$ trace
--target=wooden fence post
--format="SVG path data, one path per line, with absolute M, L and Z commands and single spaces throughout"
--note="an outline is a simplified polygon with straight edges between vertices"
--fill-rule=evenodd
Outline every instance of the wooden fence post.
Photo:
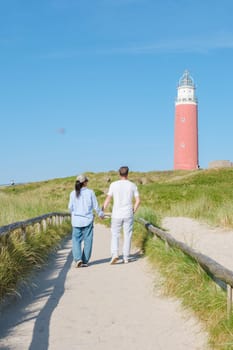
M 43 231 L 45 231 L 47 227 L 47 223 L 46 219 L 43 219 L 42 222 L 41 221 Z
M 36 224 L 36 229 L 39 234 L 41 231 L 41 222 L 40 222 Z
M 23 240 L 24 242 L 26 239 L 26 227 L 24 226 L 21 227 L 21 232 Z
M 227 285 L 227 318 L 229 319 L 232 313 L 232 286 L 228 284 Z

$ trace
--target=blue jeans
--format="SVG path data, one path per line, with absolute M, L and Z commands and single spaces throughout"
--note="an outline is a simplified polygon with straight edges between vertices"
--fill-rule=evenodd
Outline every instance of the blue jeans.
M 89 260 L 91 256 L 93 239 L 93 221 L 91 224 L 85 227 L 73 227 L 72 234 L 72 249 L 73 257 L 74 261 L 82 260 L 83 263 L 88 263 Z M 83 243 L 83 248 L 82 246 Z

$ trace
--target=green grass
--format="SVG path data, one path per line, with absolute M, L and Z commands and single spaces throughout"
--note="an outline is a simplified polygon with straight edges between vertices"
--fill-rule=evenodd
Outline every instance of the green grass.
M 57 179 L 40 183 L 24 185 L 13 186 L 0 190 L 0 226 L 5 225 L 13 222 L 20 221 L 47 213 L 58 211 L 66 212 L 69 198 L 69 193 L 73 188 L 73 180 L 68 179 L 63 180 Z
M 162 216 L 185 216 L 197 219 L 213 225 L 232 228 L 233 226 L 233 169 L 227 169 L 215 170 L 215 169 L 192 172 L 168 179 L 164 179 L 149 184 L 141 188 L 142 198 L 146 205 L 154 210 Z
M 208 223 L 212 225 L 233 228 L 233 168 L 227 168 L 225 169 L 218 169 L 187 171 L 177 171 L 149 172 L 145 173 L 135 172 L 130 173 L 130 179 L 137 183 L 140 192 L 143 205 L 152 209 L 160 216 L 188 216 Z M 70 191 L 74 188 L 75 177 L 57 179 L 23 185 L 12 186 L 0 189 L 0 225 L 8 224 L 20 220 L 26 219 L 52 211 L 66 211 Z M 94 173 L 88 172 L 89 182 L 89 187 L 95 191 L 101 206 L 103 204 L 110 182 L 119 178 L 117 172 L 110 171 L 105 173 Z
M 61 239 L 71 232 L 71 227 L 69 222 L 64 222 L 61 226 L 57 227 L 51 226 L 44 232 L 28 232 L 24 241 L 21 235 L 16 232 L 10 235 L 0 237 L 0 301 L 3 300 L 7 295 L 16 294 L 19 283 L 26 283 L 28 278 L 33 270 L 41 267 L 46 261 L 50 253 L 56 250 L 59 246 Z
M 151 208 L 161 217 L 168 216 L 185 216 L 194 218 L 210 224 L 224 227 L 233 228 L 233 168 L 228 168 L 224 169 L 216 169 L 187 171 L 141 172 L 131 172 L 130 177 L 138 186 L 141 196 L 143 206 Z M 61 179 L 55 179 L 47 181 L 22 185 L 12 186 L 0 189 L 0 225 L 9 224 L 18 220 L 22 220 L 53 211 L 66 211 L 69 198 L 69 193 L 74 189 L 75 176 Z M 110 171 L 105 173 L 96 173 L 88 172 L 89 182 L 89 187 L 95 191 L 101 206 L 103 204 L 110 182 L 118 179 L 118 173 L 114 171 Z

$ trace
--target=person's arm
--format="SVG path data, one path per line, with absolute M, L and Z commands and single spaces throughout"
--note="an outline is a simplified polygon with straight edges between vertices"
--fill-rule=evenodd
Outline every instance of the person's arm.
M 72 213 L 73 209 L 73 203 L 72 194 L 70 194 L 69 202 L 68 207 L 69 212 Z
M 104 211 L 108 206 L 112 198 L 112 196 L 111 195 L 107 195 L 107 196 L 103 205 L 102 210 Z
M 97 199 L 95 194 L 93 190 L 92 192 L 92 198 L 93 208 L 96 212 L 99 217 L 103 218 L 104 214 L 102 209 L 99 207 Z
M 140 204 L 140 199 L 138 195 L 136 198 L 135 196 L 135 201 L 133 209 L 133 213 L 135 213 L 137 210 Z

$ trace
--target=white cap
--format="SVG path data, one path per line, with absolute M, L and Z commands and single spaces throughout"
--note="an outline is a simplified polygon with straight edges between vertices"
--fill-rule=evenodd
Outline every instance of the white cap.
M 80 183 L 84 183 L 84 182 L 88 181 L 88 178 L 83 174 L 81 174 L 77 176 L 76 180 L 80 182 Z

